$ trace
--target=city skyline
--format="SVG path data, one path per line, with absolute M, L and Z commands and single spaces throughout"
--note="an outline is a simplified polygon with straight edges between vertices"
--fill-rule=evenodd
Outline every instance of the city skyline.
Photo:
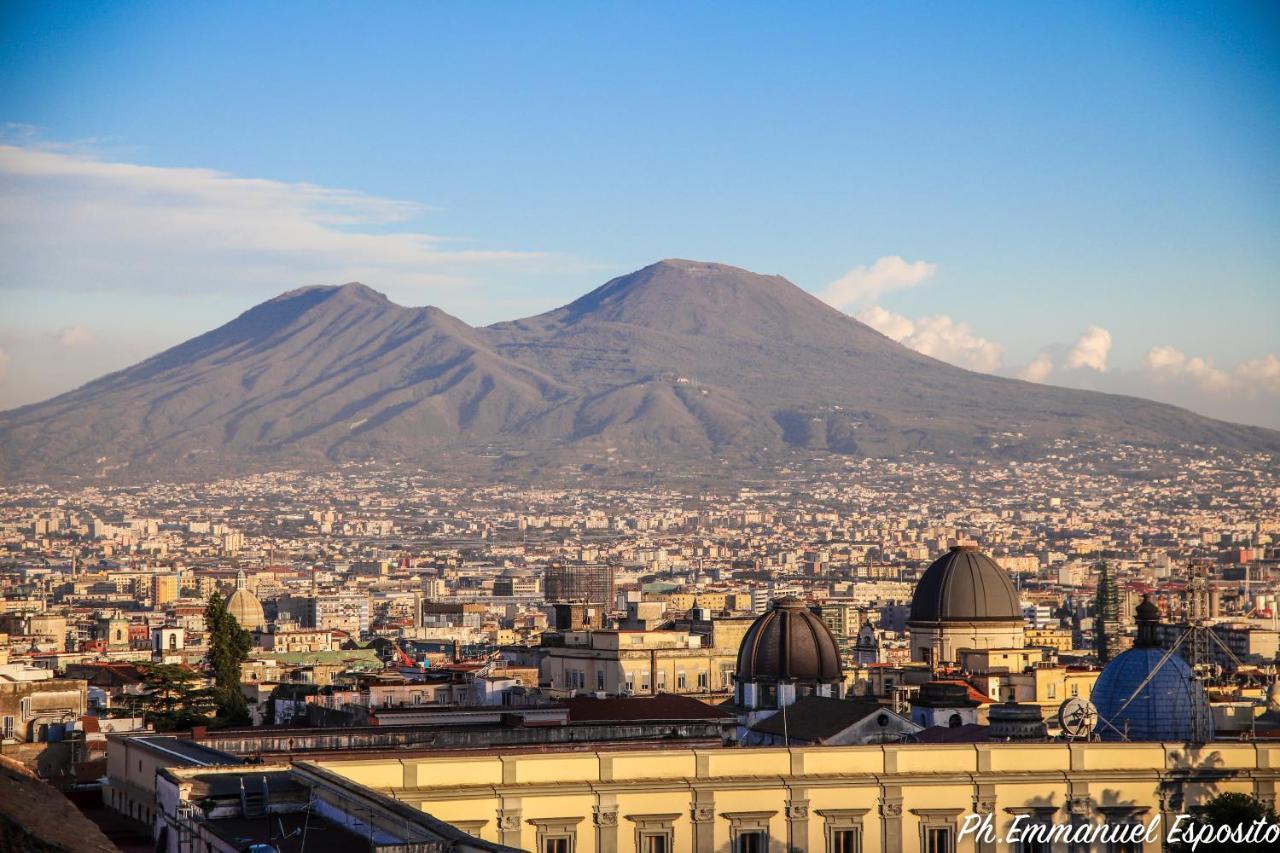
M 911 10 L 843 10 L 833 17 L 705 8 L 672 21 L 672 9 L 509 10 L 462 17 L 448 10 L 391 7 L 385 16 L 213 10 L 11 5 L 7 15 L 1 164 L 7 320 L 0 324 L 0 408 L 38 401 L 145 358 L 292 287 L 360 280 L 404 305 L 436 305 L 475 325 L 528 316 L 564 303 L 602 281 L 667 256 L 716 261 L 781 275 L 912 348 L 964 367 L 1043 382 L 1145 396 L 1237 422 L 1280 427 L 1280 366 L 1267 322 L 1277 311 L 1273 137 L 1277 116 L 1274 14 L 1260 6 L 1142 12 L 1097 6 L 1069 16 L 1010 7 L 984 22 L 934 14 L 925 30 Z M 990 54 L 982 68 L 963 59 L 975 47 Z M 1032 50 L 1025 32 L 1055 32 Z M 271 38 L 290 46 L 279 56 L 263 49 Z

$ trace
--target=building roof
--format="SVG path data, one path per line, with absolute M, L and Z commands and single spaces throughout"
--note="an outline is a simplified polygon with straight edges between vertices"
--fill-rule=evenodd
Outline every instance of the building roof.
M 774 601 L 772 608 L 757 618 L 747 630 L 740 645 L 737 661 L 737 680 L 744 682 L 775 682 L 789 680 L 835 682 L 842 680 L 843 668 L 838 646 L 830 631 L 818 616 L 797 598 L 788 596 Z
M 790 738 L 811 743 L 822 743 L 873 715 L 886 714 L 886 726 L 890 717 L 896 716 L 892 710 L 876 701 L 869 699 L 841 699 L 812 695 L 802 697 L 785 709 L 785 719 L 782 710 L 751 726 L 752 731 Z
M 730 718 L 734 715 L 720 708 L 689 697 L 665 693 L 650 697 L 606 698 L 578 697 L 563 700 L 562 704 L 569 708 L 569 722 L 629 722 L 651 720 L 700 720 Z
M 0 823 L 7 850 L 73 850 L 88 853 L 115 853 L 117 847 L 64 796 L 12 759 L 0 755 Z
M 1021 623 L 1023 619 L 1017 593 L 1008 575 L 994 560 L 970 546 L 957 546 L 931 564 L 917 584 L 910 611 L 910 622 L 984 621 Z
M 173 766 L 209 766 L 242 764 L 244 760 L 231 754 L 199 744 L 191 740 L 168 735 L 122 735 L 129 745 L 142 747 L 152 752 L 163 756 L 173 762 Z

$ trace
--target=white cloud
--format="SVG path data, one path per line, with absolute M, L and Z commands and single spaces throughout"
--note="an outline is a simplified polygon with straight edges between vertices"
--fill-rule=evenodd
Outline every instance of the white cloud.
M 936 264 L 924 261 L 909 262 L 898 256 L 883 256 L 869 266 L 855 267 L 825 289 L 821 295 L 822 300 L 844 311 L 856 306 L 873 304 L 885 293 L 910 288 L 933 276 L 938 268 Z
M 73 325 L 61 329 L 58 333 L 58 341 L 63 347 L 74 348 L 89 346 L 95 342 L 95 336 L 92 330 L 82 325 Z
M 914 321 L 874 305 L 860 314 L 858 318 L 887 336 L 919 352 L 956 365 L 983 372 L 993 372 L 1001 366 L 1003 353 L 1001 346 L 977 335 L 967 323 L 957 321 L 946 315 L 926 316 Z
M 1280 394 L 1280 358 L 1270 353 L 1260 358 L 1247 361 L 1237 366 L 1234 372 L 1237 379 L 1247 387 L 1260 391 L 1271 393 Z
M 1066 366 L 1072 369 L 1088 368 L 1100 372 L 1106 372 L 1108 368 L 1108 357 L 1112 342 L 1110 333 L 1106 329 L 1091 324 L 1079 337 L 1067 355 Z
M 411 227 L 412 221 L 428 212 L 421 204 L 310 184 L 238 177 L 209 169 L 159 167 L 105 161 L 51 147 L 0 145 L 0 253 L 7 258 L 0 288 L 72 292 L 95 290 L 187 294 L 238 287 L 259 294 L 273 294 L 299 285 L 363 280 L 385 291 L 460 285 L 493 270 L 542 271 L 581 268 L 581 263 L 557 254 L 464 247 L 457 241 Z
M 1165 345 L 1154 347 L 1146 354 L 1145 365 L 1148 372 L 1159 382 L 1187 384 L 1209 394 L 1255 397 L 1280 394 L 1280 358 L 1273 354 L 1242 362 L 1230 371 L 1216 367 L 1207 359 L 1196 356 L 1189 356 L 1174 347 Z
M 879 306 L 872 306 L 859 313 L 856 318 L 896 341 L 901 342 L 912 334 L 916 325 L 909 319 L 904 316 L 891 312 Z
M 1040 352 L 1030 363 L 1017 374 L 1019 378 L 1036 383 L 1043 383 L 1052 373 L 1055 367 L 1052 353 L 1046 350 Z

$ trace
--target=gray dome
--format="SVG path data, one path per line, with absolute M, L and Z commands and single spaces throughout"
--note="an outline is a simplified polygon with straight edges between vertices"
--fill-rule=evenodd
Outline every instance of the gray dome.
M 910 622 L 1023 622 L 1017 593 L 1008 575 L 992 559 L 971 546 L 955 546 L 933 563 L 926 571 L 918 583 L 913 597 L 910 615 Z
M 838 682 L 842 680 L 842 666 L 837 644 L 826 625 L 798 598 L 786 597 L 774 601 L 771 609 L 757 618 L 746 632 L 739 648 L 736 679 L 741 682 L 773 682 L 795 680 L 801 681 Z

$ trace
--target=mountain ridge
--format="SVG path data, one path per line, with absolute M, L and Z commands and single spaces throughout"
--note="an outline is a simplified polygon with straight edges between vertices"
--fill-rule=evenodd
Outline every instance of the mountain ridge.
M 781 278 L 709 262 L 669 259 L 616 278 L 559 308 L 531 317 L 476 328 L 436 307 L 404 307 L 360 282 L 293 289 L 249 309 L 229 322 L 138 363 L 46 401 L 0 413 L 0 474 L 7 478 L 203 476 L 209 472 L 324 467 L 355 459 L 410 463 L 434 470 L 767 471 L 788 460 L 846 455 L 894 457 L 922 451 L 958 458 L 1031 458 L 1063 442 L 1087 445 L 1110 435 L 1153 446 L 1194 445 L 1280 454 L 1280 432 L 1220 422 L 1152 401 L 1041 385 L 968 371 L 910 350 Z

